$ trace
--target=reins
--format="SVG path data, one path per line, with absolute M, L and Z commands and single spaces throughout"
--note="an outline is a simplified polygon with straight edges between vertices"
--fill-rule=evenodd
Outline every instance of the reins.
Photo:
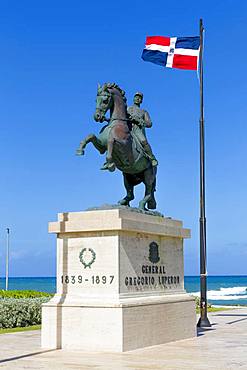
M 123 121 L 124 121 L 128 122 L 129 120 L 129 119 L 115 118 L 109 120 L 110 123 L 116 120 Z

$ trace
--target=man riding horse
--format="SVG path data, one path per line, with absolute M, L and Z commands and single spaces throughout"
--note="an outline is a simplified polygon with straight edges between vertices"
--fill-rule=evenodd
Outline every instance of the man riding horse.
M 101 155 L 107 152 L 107 161 L 104 167 L 110 171 L 114 171 L 116 166 L 123 174 L 124 185 L 126 190 L 126 196 L 118 202 L 120 205 L 129 206 L 134 197 L 134 187 L 143 182 L 145 186 L 145 193 L 143 199 L 140 200 L 139 207 L 141 210 L 150 209 L 156 209 L 156 203 L 155 197 L 156 185 L 157 161 L 152 152 L 145 135 L 145 127 L 151 127 L 151 121 L 148 113 L 140 108 L 143 96 L 139 93 L 134 96 L 134 105 L 127 110 L 125 92 L 116 83 L 106 83 L 102 86 L 98 85 L 96 101 L 96 109 L 94 115 L 95 121 L 101 123 L 108 120 L 108 124 L 103 127 L 98 136 L 91 134 L 87 135 L 80 143 L 77 153 L 79 155 L 84 155 L 86 146 L 91 142 Z M 110 111 L 110 118 L 106 119 L 106 113 Z
M 143 94 L 140 92 L 136 92 L 133 101 L 134 105 L 127 107 L 128 116 L 131 123 L 132 129 L 132 134 L 137 140 L 143 149 L 146 156 L 151 160 L 152 166 L 157 166 L 158 162 L 153 153 L 151 147 L 146 138 L 145 128 L 152 128 L 152 122 L 149 113 L 145 110 L 141 109 L 140 106 L 143 100 Z M 109 162 L 105 162 L 101 170 L 109 170 Z

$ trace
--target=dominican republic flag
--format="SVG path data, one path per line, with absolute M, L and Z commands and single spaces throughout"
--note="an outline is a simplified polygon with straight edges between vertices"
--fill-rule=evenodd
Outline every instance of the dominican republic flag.
M 198 70 L 198 64 L 200 48 L 200 36 L 192 37 L 174 37 L 152 36 L 148 36 L 146 39 L 145 49 L 143 50 L 142 57 L 143 61 L 148 61 L 165 67 L 172 68 L 176 68 L 190 70 Z

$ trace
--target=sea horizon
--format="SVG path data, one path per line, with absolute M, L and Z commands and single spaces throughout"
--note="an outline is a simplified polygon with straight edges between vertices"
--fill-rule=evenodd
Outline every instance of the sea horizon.
M 9 276 L 9 279 L 16 278 L 56 278 L 56 276 L 54 275 L 46 275 L 40 276 L 42 275 L 34 276 L 30 276 L 25 275 L 21 276 Z M 207 275 L 207 277 L 227 277 L 231 276 L 231 277 L 235 276 L 242 277 L 247 277 L 247 273 L 246 275 L 241 274 L 237 274 L 219 275 L 213 274 L 211 275 Z M 196 275 L 183 275 L 186 277 L 200 277 L 200 274 Z M 0 279 L 5 279 L 5 276 L 0 276 Z
M 220 305 L 227 306 L 240 305 L 247 306 L 247 275 L 208 275 L 207 280 L 207 294 L 208 302 L 214 305 Z M 31 290 L 42 291 L 50 293 L 56 293 L 56 276 L 17 276 L 15 277 L 11 276 L 8 281 L 8 286 L 9 290 Z M 200 275 L 185 275 L 184 282 L 185 290 L 189 293 L 197 297 L 200 297 Z M 0 277 L 0 290 L 5 288 L 5 284 L 6 280 L 5 277 Z

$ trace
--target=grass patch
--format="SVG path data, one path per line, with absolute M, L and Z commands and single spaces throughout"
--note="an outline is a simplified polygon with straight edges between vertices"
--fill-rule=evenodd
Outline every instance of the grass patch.
M 223 307 L 210 307 L 208 310 L 208 312 L 215 312 L 227 310 L 231 310 L 233 308 Z
M 8 328 L 0 329 L 0 334 L 10 333 L 17 332 L 28 331 L 35 330 L 39 330 L 41 329 L 41 325 L 34 325 L 32 326 L 22 327 Z
M 0 298 L 12 298 L 16 299 L 29 298 L 51 297 L 55 294 L 53 294 L 45 292 L 41 292 L 33 290 L 7 290 L 9 291 L 4 290 L 0 290 Z
M 233 308 L 226 306 L 216 307 L 212 306 L 209 302 L 207 305 L 207 312 L 215 312 L 227 310 L 231 310 Z M 199 297 L 195 297 L 196 309 L 196 313 L 199 314 L 200 314 L 200 299 Z M 235 307 L 238 308 L 238 306 Z
M 207 308 L 207 312 L 215 312 L 228 310 L 232 310 L 234 308 L 230 308 L 226 306 L 227 307 L 211 307 L 213 306 Z M 197 307 L 196 309 L 196 313 L 199 314 L 200 314 L 200 308 Z M 236 308 L 238 308 L 237 306 Z

